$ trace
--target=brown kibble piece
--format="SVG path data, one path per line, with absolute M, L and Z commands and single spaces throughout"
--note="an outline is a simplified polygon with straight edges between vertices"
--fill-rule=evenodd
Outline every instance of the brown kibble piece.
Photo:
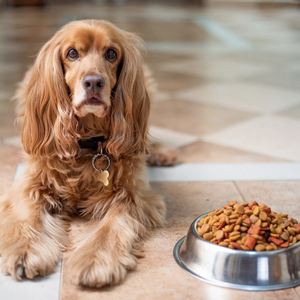
M 280 237 L 284 240 L 287 241 L 289 238 L 289 234 L 288 233 L 284 231 L 281 235 Z
M 268 216 L 267 215 L 264 211 L 262 211 L 259 213 L 259 217 L 262 221 L 266 221 Z
M 210 240 L 214 238 L 214 234 L 211 232 L 207 233 L 206 232 L 203 236 L 204 239 L 206 240 Z
M 254 216 L 258 216 L 260 212 L 260 210 L 258 206 L 254 206 L 253 210 L 253 214 Z
M 224 231 L 221 230 L 217 230 L 214 234 L 216 239 L 219 240 L 224 238 Z
M 266 250 L 266 246 L 262 244 L 259 244 L 255 246 L 255 251 L 265 251 Z
M 208 224 L 204 224 L 201 228 L 202 232 L 205 233 L 206 233 L 210 230 L 211 226 Z

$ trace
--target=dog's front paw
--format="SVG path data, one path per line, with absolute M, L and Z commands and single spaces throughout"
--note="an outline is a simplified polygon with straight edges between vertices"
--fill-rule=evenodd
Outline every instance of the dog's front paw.
M 127 271 L 132 270 L 136 268 L 136 259 L 133 255 L 129 254 L 123 254 L 111 252 L 111 253 L 105 251 L 97 250 L 93 253 L 84 253 L 83 251 L 77 250 L 73 255 L 68 262 L 68 264 L 70 267 L 72 280 L 74 284 L 79 285 L 90 287 L 95 287 L 97 288 L 108 285 L 114 285 L 119 283 L 123 281 L 126 275 Z
M 178 160 L 179 152 L 177 149 L 169 147 L 162 145 L 157 145 L 156 144 L 154 153 L 148 158 L 148 164 L 151 166 L 174 166 L 177 164 Z
M 31 279 L 37 276 L 44 276 L 48 274 L 54 270 L 56 263 L 56 261 L 44 259 L 43 257 L 34 251 L 26 250 L 28 251 L 14 253 L 12 252 L 7 255 L 2 255 L 2 263 L 1 261 L 2 268 L 2 272 L 10 275 L 14 278 L 20 281 L 24 277 Z

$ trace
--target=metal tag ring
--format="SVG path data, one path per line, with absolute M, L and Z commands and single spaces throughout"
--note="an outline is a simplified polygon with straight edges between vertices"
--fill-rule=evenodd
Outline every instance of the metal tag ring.
M 99 153 L 95 155 L 94 156 L 92 160 L 92 165 L 95 170 L 101 173 L 102 172 L 108 170 L 108 169 L 110 166 L 110 160 L 108 156 L 104 154 Z M 97 158 L 101 158 L 99 157 L 104 157 L 107 161 L 107 166 L 103 169 L 98 169 L 95 165 L 95 161 Z

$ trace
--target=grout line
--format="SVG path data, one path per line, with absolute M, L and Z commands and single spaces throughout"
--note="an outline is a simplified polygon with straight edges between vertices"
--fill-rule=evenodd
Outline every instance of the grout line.
M 295 294 L 296 294 L 298 299 L 300 299 L 300 296 L 296 288 L 297 287 L 294 288 Z
M 238 186 L 236 181 L 233 181 L 233 184 L 239 194 L 243 200 L 245 202 L 246 202 L 245 198 L 240 189 Z

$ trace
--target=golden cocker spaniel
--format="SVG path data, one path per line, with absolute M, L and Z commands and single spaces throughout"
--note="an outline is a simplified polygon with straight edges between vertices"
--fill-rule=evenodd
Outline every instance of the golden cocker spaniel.
M 67 220 L 76 215 L 88 220 L 85 229 L 77 235 L 68 264 L 73 283 L 93 287 L 115 284 L 123 280 L 128 270 L 135 269 L 140 251 L 139 241 L 151 229 L 164 225 L 165 206 L 160 196 L 152 193 L 146 174 L 146 160 L 149 154 L 148 125 L 150 98 L 141 51 L 144 45 L 136 35 L 126 32 L 105 21 L 86 20 L 71 22 L 58 31 L 41 49 L 32 68 L 28 71 L 17 93 L 23 119 L 22 136 L 23 147 L 28 155 L 28 166 L 26 172 L 0 200 L 0 251 L 2 258 L 2 270 L 20 281 L 22 277 L 31 278 L 48 274 L 53 271 L 64 250 L 68 247 Z

